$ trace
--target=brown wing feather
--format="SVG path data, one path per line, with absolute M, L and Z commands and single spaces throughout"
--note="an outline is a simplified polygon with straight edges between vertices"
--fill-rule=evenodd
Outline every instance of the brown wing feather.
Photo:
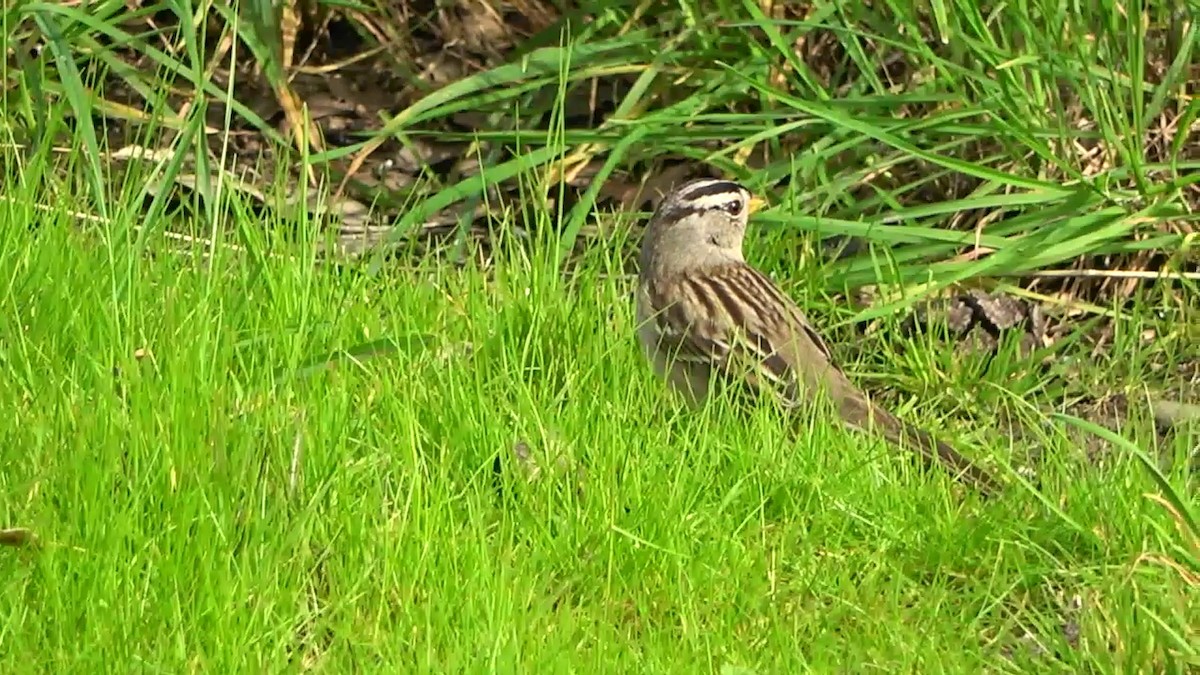
M 763 274 L 745 264 L 733 264 L 647 287 L 650 302 L 659 309 L 654 318 L 664 345 L 673 350 L 677 360 L 704 363 L 729 383 L 748 389 L 748 394 L 767 395 L 792 408 L 808 403 L 816 390 L 824 388 L 834 401 L 845 424 L 862 430 L 876 429 L 891 441 L 914 451 L 927 459 L 938 459 L 958 477 L 986 489 L 996 486 L 992 478 L 949 447 L 869 401 L 833 362 L 831 351 L 794 302 Z
M 651 303 L 660 310 L 655 313 L 658 332 L 676 360 L 701 362 L 710 365 L 728 381 L 745 384 L 762 394 L 768 394 L 791 406 L 799 404 L 802 374 L 819 370 L 830 361 L 830 352 L 822 339 L 812 330 L 796 305 L 760 273 L 746 265 L 730 265 L 697 275 L 674 279 L 669 283 L 652 284 L 648 290 Z M 803 327 L 803 336 L 796 335 L 793 326 Z M 813 366 L 797 368 L 796 363 Z

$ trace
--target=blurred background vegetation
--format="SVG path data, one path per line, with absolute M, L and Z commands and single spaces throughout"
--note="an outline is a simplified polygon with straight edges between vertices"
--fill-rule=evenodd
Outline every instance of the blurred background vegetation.
M 473 0 L 341 2 L 6 2 L 5 130 L 9 160 L 37 166 L 71 162 L 71 170 L 46 172 L 45 195 L 87 195 L 90 213 L 104 218 L 114 195 L 140 191 L 148 227 L 193 243 L 239 236 L 240 227 L 225 225 L 229 211 L 311 221 L 338 256 L 393 250 L 399 241 L 485 261 L 498 235 L 552 242 L 563 259 L 612 233 L 612 213 L 645 212 L 671 183 L 700 174 L 726 175 L 743 181 L 775 204 L 762 219 L 788 233 L 770 253 L 789 266 L 816 250 L 835 293 L 887 280 L 941 288 L 964 280 L 1020 278 L 1026 294 L 1105 305 L 1166 274 L 1173 289 L 1194 288 L 1198 179 L 1196 23 L 1187 5 L 1160 2 L 1073 4 L 955 0 L 854 2 L 578 2 Z M 506 232 L 495 232 L 496 214 L 505 214 Z M 82 161 L 62 147 L 86 149 Z

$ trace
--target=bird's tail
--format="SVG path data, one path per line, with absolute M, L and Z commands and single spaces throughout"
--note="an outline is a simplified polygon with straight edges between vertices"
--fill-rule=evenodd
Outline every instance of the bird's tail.
M 914 451 L 928 462 L 937 461 L 957 480 L 974 487 L 986 495 L 997 491 L 1000 485 L 988 472 L 973 463 L 949 445 L 936 439 L 922 429 L 898 418 L 882 407 L 866 400 L 850 397 L 843 405 L 863 407 L 858 411 L 843 411 L 844 418 L 848 420 L 860 419 L 866 421 L 871 428 L 896 445 Z

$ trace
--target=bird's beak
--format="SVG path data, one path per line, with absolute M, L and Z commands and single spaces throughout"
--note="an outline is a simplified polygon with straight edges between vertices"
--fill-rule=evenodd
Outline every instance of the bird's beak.
M 753 214 L 766 206 L 767 204 L 766 200 L 756 196 L 751 196 L 748 206 L 748 214 Z

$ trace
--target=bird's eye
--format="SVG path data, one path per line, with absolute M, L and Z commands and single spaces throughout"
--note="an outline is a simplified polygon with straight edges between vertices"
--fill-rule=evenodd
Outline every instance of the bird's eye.
M 730 214 L 735 216 L 742 212 L 743 208 L 743 201 L 740 199 L 733 199 L 718 207 Z

